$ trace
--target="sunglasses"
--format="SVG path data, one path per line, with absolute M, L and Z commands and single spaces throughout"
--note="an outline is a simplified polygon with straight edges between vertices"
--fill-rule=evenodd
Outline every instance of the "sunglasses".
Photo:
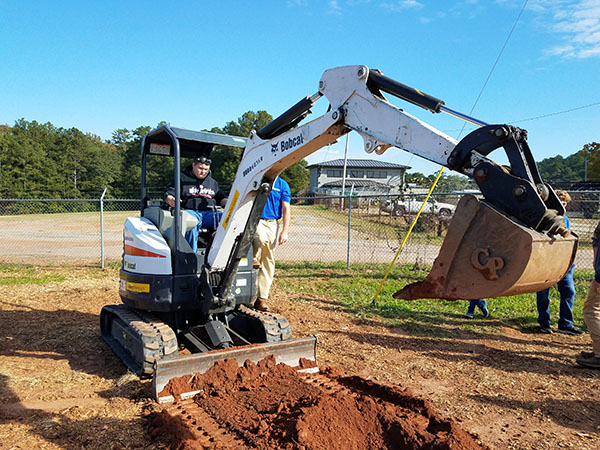
M 208 158 L 204 157 L 199 157 L 195 159 L 195 162 L 206 164 L 210 165 L 212 162 L 212 160 Z

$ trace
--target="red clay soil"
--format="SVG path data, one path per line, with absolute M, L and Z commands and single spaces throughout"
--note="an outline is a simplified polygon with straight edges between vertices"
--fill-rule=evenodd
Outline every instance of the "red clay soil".
M 474 435 L 465 431 L 452 420 L 440 417 L 432 408 L 428 401 L 414 396 L 410 390 L 384 386 L 357 376 L 344 376 L 338 369 L 328 368 L 316 373 L 302 373 L 284 364 L 276 364 L 274 358 L 267 358 L 256 364 L 248 362 L 240 369 L 234 360 L 219 361 L 206 373 L 171 380 L 161 395 L 171 394 L 178 400 L 155 415 L 150 426 L 151 435 L 172 449 L 189 450 L 212 448 L 219 449 L 310 449 L 335 450 L 394 449 L 463 450 L 490 449 Z M 201 391 L 194 398 L 181 400 L 179 394 L 197 390 Z

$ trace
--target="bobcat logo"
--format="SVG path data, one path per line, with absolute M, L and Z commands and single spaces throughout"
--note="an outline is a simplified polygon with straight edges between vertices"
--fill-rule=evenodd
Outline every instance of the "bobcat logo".
M 276 154 L 278 150 L 278 142 L 276 143 L 271 143 L 271 150 L 272 154 Z

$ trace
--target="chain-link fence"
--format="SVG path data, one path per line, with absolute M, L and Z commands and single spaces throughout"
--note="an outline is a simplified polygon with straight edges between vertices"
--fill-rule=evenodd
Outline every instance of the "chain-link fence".
M 123 225 L 127 216 L 138 215 L 142 204 L 138 199 L 0 199 L 0 259 L 1 263 L 54 264 L 69 264 L 102 265 L 104 260 L 112 261 L 121 259 Z
M 281 260 L 368 262 L 392 262 L 425 198 L 424 194 L 338 197 L 317 197 L 293 199 L 291 228 L 289 242 L 277 250 L 277 257 Z M 437 194 L 431 196 L 406 242 L 398 258 L 397 262 L 431 264 L 437 255 L 459 200 L 465 192 L 450 194 Z M 593 268 L 592 234 L 598 222 L 598 196 L 596 192 L 571 192 L 572 202 L 567 206 L 572 230 L 580 237 L 576 263 L 578 268 Z
M 139 216 L 140 200 L 125 199 L 0 199 L 0 262 L 5 263 L 101 265 L 120 260 L 122 251 L 122 235 L 124 220 L 129 216 Z M 289 241 L 276 249 L 278 261 L 344 262 L 348 263 L 363 262 L 388 263 L 392 261 L 425 197 L 420 194 L 407 195 L 302 197 L 292 199 L 292 218 Z M 432 195 L 398 258 L 398 262 L 431 264 L 436 257 L 459 199 L 463 193 Z M 598 220 L 599 191 L 570 192 L 572 199 L 567 208 L 572 227 L 580 239 L 576 263 L 578 267 L 591 269 L 593 265 L 591 237 Z

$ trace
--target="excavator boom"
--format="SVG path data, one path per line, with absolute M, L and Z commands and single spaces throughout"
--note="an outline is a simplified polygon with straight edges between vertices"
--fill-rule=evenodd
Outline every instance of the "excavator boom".
M 573 262 L 578 240 L 564 226 L 564 209 L 551 187 L 542 181 L 527 142 L 527 131 L 508 125 L 490 125 L 447 108 L 441 100 L 398 82 L 364 66 L 346 66 L 327 70 L 320 80 L 318 93 L 303 99 L 260 131 L 252 132 L 247 142 L 222 220 L 208 254 L 207 267 L 222 274 L 225 281 L 235 273 L 236 261 L 247 253 L 265 201 L 274 180 L 287 167 L 353 130 L 363 136 L 365 152 L 381 154 L 391 147 L 399 148 L 459 172 L 475 180 L 484 196 L 483 200 L 471 199 L 460 202 L 433 271 L 426 281 L 396 294 L 403 298 L 473 299 L 536 291 L 550 286 L 562 278 Z M 481 126 L 459 142 L 390 103 L 384 93 L 412 103 L 434 113 L 445 112 Z M 331 105 L 325 114 L 303 125 L 298 125 L 310 112 L 311 106 L 324 95 Z M 511 165 L 503 167 L 487 157 L 498 148 L 503 149 Z M 214 298 L 217 303 L 230 295 L 230 283 L 225 282 Z

